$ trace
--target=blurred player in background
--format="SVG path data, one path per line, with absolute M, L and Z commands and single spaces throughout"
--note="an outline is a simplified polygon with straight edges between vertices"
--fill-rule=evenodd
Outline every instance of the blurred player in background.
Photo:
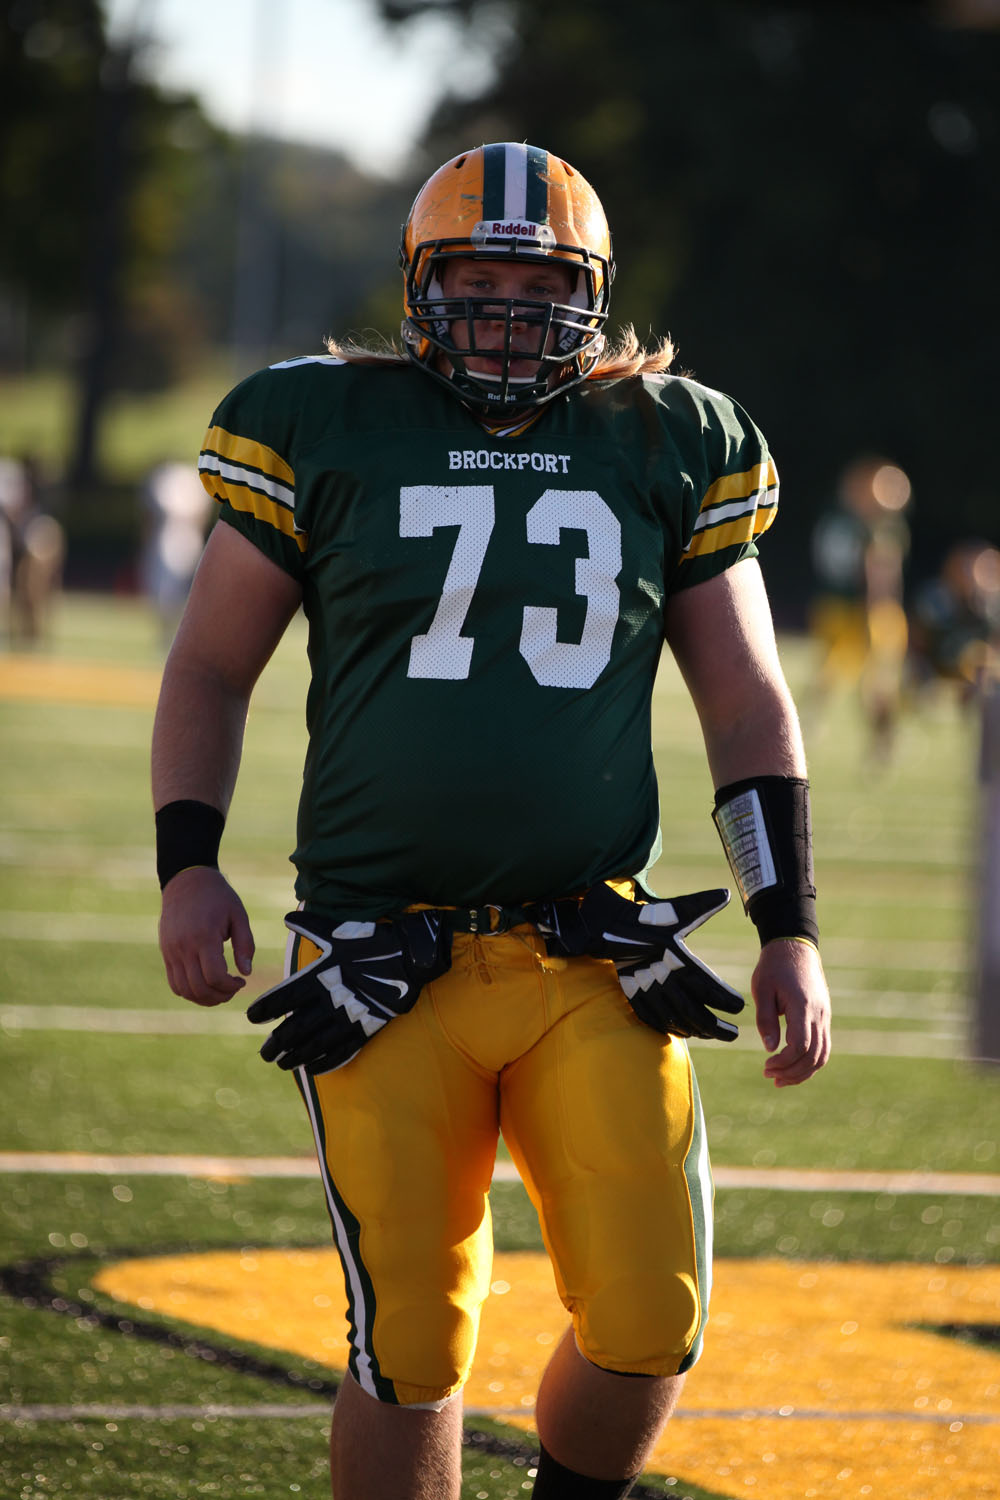
M 659 802 L 650 744 L 650 695 L 666 639 L 700 713 L 723 846 L 763 946 L 751 982 L 768 1078 L 780 1087 L 805 1082 L 829 1055 L 829 1001 L 818 952 L 806 770 L 796 714 L 780 667 L 754 543 L 775 516 L 777 474 L 761 433 L 734 401 L 669 370 L 672 346 L 643 350 L 630 329 L 610 348 L 604 334 L 613 269 L 608 228 L 598 196 L 576 170 L 542 149 L 506 142 L 469 151 L 440 167 L 417 196 L 403 234 L 404 350 L 341 346 L 251 375 L 216 410 L 200 463 L 220 510 L 164 675 L 153 753 L 163 956 L 175 992 L 205 1006 L 230 1000 L 250 973 L 253 943 L 244 907 L 217 867 L 253 684 L 300 603 L 309 621 L 308 749 L 294 860 L 298 873 L 286 980 L 251 1004 L 250 1019 L 274 1026 L 261 1055 L 294 1073 L 311 1118 L 348 1297 L 352 1353 L 332 1418 L 331 1469 L 337 1500 L 452 1500 L 460 1494 L 461 1397 L 491 1276 L 489 1189 L 501 1129 L 535 1206 L 571 1325 L 541 1380 L 536 1417 L 542 1452 L 533 1494 L 546 1500 L 608 1500 L 628 1494 L 701 1349 L 711 1278 L 711 1178 L 687 1035 L 733 1040 L 741 998 L 693 956 L 684 939 L 727 900 L 724 890 L 657 898 L 645 873 L 660 854 Z
M 143 543 L 140 565 L 141 588 L 156 614 L 164 644 L 169 645 L 178 624 L 203 547 L 211 509 L 211 501 L 191 466 L 177 461 L 163 461 L 150 470 L 142 485 Z
M 31 647 L 44 643 L 50 634 L 54 607 L 62 585 L 66 548 L 65 532 L 60 522 L 44 510 L 40 497 L 39 466 L 33 455 L 20 458 L 0 458 L 0 611 L 12 646 Z
M 968 539 L 955 544 L 947 553 L 938 576 L 926 582 L 915 593 L 911 615 L 911 647 L 916 674 L 920 683 L 941 682 L 956 686 L 961 701 L 970 702 L 980 695 L 988 683 L 998 677 L 1000 641 L 1000 550 L 983 540 Z
M 821 708 L 831 693 L 842 687 L 857 691 L 870 730 L 872 749 L 883 759 L 891 752 L 901 707 L 908 634 L 903 594 L 905 562 L 909 551 L 909 530 L 905 516 L 911 497 L 910 481 L 902 469 L 882 458 L 863 456 L 850 464 L 839 479 L 837 505 L 820 518 L 812 537 L 812 561 L 819 588 L 810 613 L 810 631 L 819 647 L 820 658 L 809 696 L 810 705 Z

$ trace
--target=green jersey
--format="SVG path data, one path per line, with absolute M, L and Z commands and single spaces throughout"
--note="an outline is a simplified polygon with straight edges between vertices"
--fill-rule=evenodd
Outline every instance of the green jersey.
M 298 897 L 331 915 L 377 917 L 419 902 L 464 907 L 562 896 L 645 868 L 658 835 L 659 804 L 651 750 L 650 703 L 664 635 L 664 606 L 673 591 L 705 581 L 748 555 L 774 516 L 778 480 L 761 433 L 731 399 L 684 378 L 666 376 L 586 383 L 549 404 L 519 436 L 494 436 L 456 399 L 412 366 L 358 365 L 318 356 L 290 361 L 252 375 L 226 397 L 214 415 L 201 460 L 202 479 L 228 522 L 301 583 L 309 631 L 308 743 L 294 855 Z

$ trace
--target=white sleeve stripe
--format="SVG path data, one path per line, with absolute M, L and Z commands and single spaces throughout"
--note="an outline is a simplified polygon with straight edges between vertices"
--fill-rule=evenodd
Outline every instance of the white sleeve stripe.
M 757 491 L 744 499 L 724 503 L 710 507 L 700 513 L 695 523 L 694 532 L 733 520 L 745 515 L 752 515 L 755 510 L 774 507 L 777 502 L 777 489 L 771 491 Z
M 294 489 L 276 480 L 269 478 L 258 471 L 224 461 L 214 454 L 203 451 L 199 461 L 199 472 L 214 473 L 226 481 L 266 495 L 276 503 L 290 510 L 294 509 Z

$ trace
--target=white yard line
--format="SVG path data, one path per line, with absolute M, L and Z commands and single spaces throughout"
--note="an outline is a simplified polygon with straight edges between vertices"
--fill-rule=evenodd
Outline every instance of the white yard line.
M 0 1173 L 24 1172 L 51 1175 L 93 1174 L 110 1176 L 173 1175 L 201 1178 L 309 1178 L 319 1175 L 313 1157 L 230 1157 L 191 1155 L 134 1155 L 101 1153 L 0 1151 Z M 897 1194 L 935 1194 L 1000 1196 L 1000 1174 L 808 1169 L 716 1166 L 713 1171 L 716 1187 L 817 1192 L 873 1192 Z M 498 1159 L 494 1171 L 494 1181 L 515 1181 L 519 1178 L 513 1163 Z
M 91 1404 L 0 1404 L 0 1423 L 93 1420 L 201 1420 L 217 1418 L 290 1420 L 328 1418 L 331 1402 L 318 1400 L 309 1404 L 260 1403 L 251 1405 L 200 1405 L 184 1403 L 159 1405 Z M 953 1430 L 964 1425 L 998 1425 L 1000 1416 L 986 1413 L 944 1413 L 901 1411 L 895 1412 L 784 1407 L 778 1408 L 678 1409 L 671 1420 L 727 1420 L 740 1421 L 770 1419 L 843 1422 L 877 1422 L 946 1425 Z M 534 1407 L 466 1406 L 465 1416 L 498 1419 L 512 1416 L 531 1417 Z
M 257 1035 L 247 1020 L 242 1006 L 199 1007 L 179 1000 L 175 1009 L 148 1009 L 58 1005 L 44 1006 L 20 1005 L 0 1006 L 0 1030 L 13 1031 L 57 1030 L 73 1032 L 92 1032 L 171 1035 L 204 1033 L 229 1034 L 236 1032 Z
M 318 1401 L 310 1404 L 261 1403 L 253 1405 L 202 1405 L 178 1403 L 162 1405 L 93 1403 L 89 1404 L 36 1404 L 26 1405 L 0 1404 L 0 1423 L 22 1421 L 136 1420 L 209 1419 L 224 1417 L 251 1419 L 281 1419 L 328 1418 L 331 1403 Z
M 110 913 L 23 911 L 7 909 L 0 911 L 0 938 L 56 942 L 104 942 L 129 944 L 156 941 L 156 915 Z M 899 971 L 964 970 L 968 957 L 967 945 L 962 940 L 893 938 L 881 937 L 877 939 L 825 938 L 822 949 L 828 968 L 859 968 L 884 967 Z M 714 938 L 699 946 L 700 955 L 709 963 L 751 962 L 752 956 L 749 934 L 745 937 Z
M 178 1002 L 176 1009 L 149 1009 L 58 1005 L 0 1005 L 0 1031 L 12 1032 L 57 1030 L 71 1032 L 148 1035 L 258 1035 L 248 1023 L 241 1005 L 204 1008 Z M 962 1027 L 940 1027 L 927 1031 L 862 1028 L 849 1030 L 834 1026 L 834 1042 L 838 1051 L 855 1055 L 894 1056 L 939 1058 L 960 1056 L 967 1038 Z M 752 1026 L 745 1026 L 734 1045 L 741 1050 L 759 1050 L 760 1043 Z M 696 1039 L 691 1039 L 694 1046 L 703 1045 Z

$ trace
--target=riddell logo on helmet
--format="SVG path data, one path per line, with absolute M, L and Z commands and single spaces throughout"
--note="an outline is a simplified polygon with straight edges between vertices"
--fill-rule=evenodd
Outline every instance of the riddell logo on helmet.
M 470 237 L 474 245 L 500 239 L 530 240 L 542 246 L 555 245 L 555 236 L 550 226 L 526 220 L 509 219 L 504 221 L 495 220 L 477 222 Z

